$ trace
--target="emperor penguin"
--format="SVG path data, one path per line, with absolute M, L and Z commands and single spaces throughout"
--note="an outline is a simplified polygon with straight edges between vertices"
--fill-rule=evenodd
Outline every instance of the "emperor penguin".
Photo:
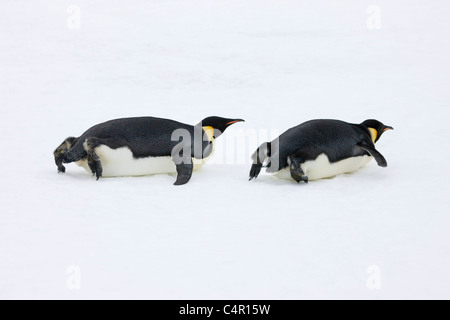
M 205 119 L 197 125 L 190 125 L 171 120 L 152 117 L 140 117 L 116 119 L 96 125 L 89 129 L 78 138 L 72 137 L 67 138 L 54 152 L 54 158 L 59 172 L 65 172 L 64 164 L 74 162 L 96 176 L 97 180 L 102 177 L 139 176 L 166 173 L 177 173 L 176 185 L 186 184 L 191 178 L 193 170 L 203 165 L 213 154 L 216 140 L 229 126 L 245 120 L 225 118 L 214 116 Z
M 375 144 L 387 130 L 393 130 L 392 126 L 387 126 L 376 120 L 367 120 L 360 124 L 353 124 L 337 120 L 327 120 L 323 119 L 309 121 L 288 130 L 271 142 L 263 143 L 252 156 L 253 162 L 250 172 L 250 180 L 257 178 L 262 168 L 266 167 L 267 172 L 274 173 L 281 178 L 294 179 L 297 183 L 333 177 L 340 174 L 353 172 L 365 166 L 374 158 L 380 167 L 387 167 L 387 162 L 383 155 L 375 149 Z

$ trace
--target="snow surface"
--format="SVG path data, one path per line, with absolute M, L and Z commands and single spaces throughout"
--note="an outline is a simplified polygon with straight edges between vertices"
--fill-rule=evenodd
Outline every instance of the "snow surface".
M 289 299 L 340 298 L 383 299 L 450 298 L 449 170 L 450 38 L 449 1 L 403 0 L 300 1 L 278 0 L 213 1 L 199 0 L 96 0 L 52 0 L 26 1 L 2 0 L 0 15 L 0 159 L 3 169 L 0 182 L 0 298 L 78 299 L 113 298 L 186 299 Z M 237 124 L 217 141 L 226 152 L 220 152 L 183 187 L 174 187 L 175 176 L 165 175 L 134 178 L 113 178 L 97 181 L 75 165 L 67 165 L 67 174 L 57 174 L 51 153 L 67 136 L 78 135 L 94 124 L 119 117 L 142 115 L 160 116 L 194 124 L 211 115 L 246 118 L 246 124 Z M 387 169 L 377 167 L 374 161 L 356 173 L 301 186 L 266 175 L 248 183 L 249 158 L 258 143 L 297 124 L 315 118 L 335 118 L 358 123 L 374 117 L 397 129 L 384 135 L 377 145 L 390 164 Z M 381 30 L 369 30 L 366 21 L 370 4 L 381 8 Z M 81 9 L 81 29 L 67 28 L 69 4 Z M 370 291 L 366 281 L 374 278 L 370 266 L 379 267 L 381 288 Z

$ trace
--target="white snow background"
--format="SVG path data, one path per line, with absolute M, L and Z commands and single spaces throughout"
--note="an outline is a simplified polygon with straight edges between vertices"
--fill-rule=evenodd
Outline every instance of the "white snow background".
M 28 1 L 2 0 L 0 14 L 0 160 L 2 165 L 0 199 L 0 299 L 98 299 L 102 298 L 195 299 L 387 299 L 450 298 L 450 228 L 449 207 L 450 3 L 446 0 L 376 0 L 322 1 L 254 0 L 237 1 L 213 0 L 109 0 L 50 0 Z M 195 174 L 187 186 L 174 187 L 175 176 L 166 175 L 96 180 L 74 164 L 67 166 L 67 174 L 57 174 L 51 153 L 67 136 L 77 136 L 93 125 L 114 118 L 145 115 L 158 116 L 195 124 L 209 115 L 245 118 L 247 123 L 234 125 L 217 142 L 226 150 Z M 264 138 L 264 132 L 281 131 L 314 118 L 334 118 L 356 123 L 373 117 L 397 129 L 384 135 L 376 146 L 390 164 L 385 170 L 373 162 L 358 172 L 304 185 L 277 179 L 266 174 L 249 183 L 250 154 Z M 250 133 L 259 132 L 259 141 L 232 143 L 238 135 L 243 142 Z M 222 159 L 227 152 L 236 152 L 236 161 Z M 81 29 L 77 28 L 76 13 L 79 8 Z

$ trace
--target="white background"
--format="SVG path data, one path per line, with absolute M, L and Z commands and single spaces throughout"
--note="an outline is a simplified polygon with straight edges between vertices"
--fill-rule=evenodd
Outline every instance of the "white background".
M 260 299 L 339 298 L 381 299 L 450 298 L 449 151 L 450 6 L 447 0 L 296 1 L 280 0 L 213 1 L 199 0 L 120 1 L 56 0 L 26 1 L 2 0 L 0 15 L 0 159 L 2 166 L 0 185 L 0 298 L 41 298 Z M 193 124 L 210 115 L 245 118 L 248 122 L 236 125 L 217 141 L 219 146 L 244 153 L 244 161 L 222 161 L 223 154 L 197 172 L 187 186 L 173 187 L 174 175 L 95 180 L 75 165 L 68 165 L 67 174 L 57 174 L 51 152 L 68 136 L 77 136 L 96 123 L 115 118 L 142 115 L 159 116 Z M 248 183 L 249 155 L 258 144 L 249 141 L 244 149 L 233 146 L 233 135 L 245 139 L 246 132 L 282 131 L 313 118 L 334 118 L 356 123 L 373 117 L 397 129 L 384 135 L 376 147 L 389 161 L 389 168 L 378 168 L 375 161 L 356 173 L 302 185 L 265 175 Z M 381 8 L 380 30 L 370 30 L 367 25 L 369 5 Z M 369 266 L 379 266 L 381 286 L 378 291 L 367 288 Z M 71 4 L 81 9 L 81 29 L 76 29 L 67 10 Z M 82 274 L 72 273 L 66 274 L 70 266 L 77 266 Z

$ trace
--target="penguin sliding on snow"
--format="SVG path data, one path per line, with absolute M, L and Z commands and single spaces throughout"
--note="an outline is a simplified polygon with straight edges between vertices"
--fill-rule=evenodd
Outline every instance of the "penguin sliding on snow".
M 381 153 L 375 149 L 375 143 L 379 140 L 383 133 L 394 128 L 385 125 L 376 120 L 367 120 L 360 124 L 352 124 L 336 120 L 314 120 L 302 124 L 287 131 L 274 141 L 265 143 L 260 146 L 252 157 L 254 161 L 250 173 L 250 180 L 258 177 L 262 167 L 266 167 L 268 173 L 275 173 L 281 178 L 292 178 L 299 183 L 326 178 L 330 178 L 343 173 L 351 173 L 368 164 L 374 157 L 380 167 L 387 167 L 387 162 Z
M 191 179 L 192 171 L 201 166 L 211 157 L 214 151 L 215 140 L 230 126 L 235 123 L 245 121 L 241 119 L 230 119 L 218 117 L 208 117 L 198 124 L 194 126 L 170 120 L 151 117 L 140 117 L 113 120 L 94 126 L 77 138 L 73 137 L 67 138 L 54 152 L 55 162 L 58 168 L 58 172 L 66 172 L 63 164 L 75 162 L 96 176 L 97 180 L 101 177 L 128 176 L 138 176 L 165 173 L 177 173 L 176 185 L 184 185 Z

